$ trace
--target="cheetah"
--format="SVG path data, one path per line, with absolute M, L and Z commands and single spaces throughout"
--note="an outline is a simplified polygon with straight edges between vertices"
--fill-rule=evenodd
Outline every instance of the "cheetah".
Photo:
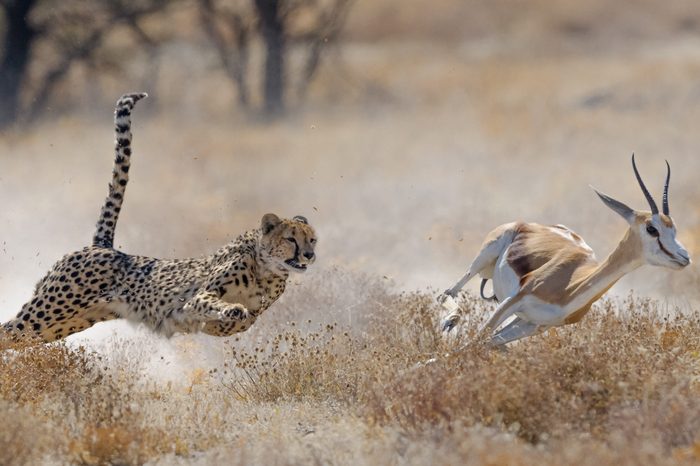
M 2 326 L 14 338 L 37 338 L 39 342 L 52 342 L 88 328 L 99 322 L 120 318 L 143 324 L 154 332 L 169 337 L 177 333 L 202 332 L 209 335 L 225 337 L 248 329 L 264 311 L 282 295 L 290 273 L 303 272 L 315 261 L 316 234 L 305 217 L 297 215 L 291 219 L 282 219 L 271 213 L 263 215 L 260 228 L 246 232 L 208 257 L 187 259 L 159 259 L 127 254 L 114 248 L 115 227 L 122 205 L 130 167 L 131 149 L 131 113 L 136 103 L 148 94 L 126 94 L 117 101 L 115 111 L 115 161 L 108 195 L 102 207 L 91 245 L 62 257 L 37 284 L 31 300 L 25 304 L 15 318 Z

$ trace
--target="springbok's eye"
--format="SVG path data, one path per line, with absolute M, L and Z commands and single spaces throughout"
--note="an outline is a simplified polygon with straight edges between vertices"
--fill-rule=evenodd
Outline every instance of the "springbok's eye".
M 658 237 L 659 236 L 659 232 L 653 225 L 649 224 L 648 224 L 646 228 L 647 233 L 652 236 L 654 237 Z

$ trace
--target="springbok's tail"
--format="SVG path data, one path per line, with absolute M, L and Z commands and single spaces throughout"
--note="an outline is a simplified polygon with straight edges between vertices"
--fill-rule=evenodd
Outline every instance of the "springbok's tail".
M 131 112 L 136 103 L 140 100 L 147 97 L 146 93 L 125 94 L 116 102 L 115 113 L 115 160 L 112 177 L 109 187 L 109 193 L 102 208 L 96 227 L 96 231 L 93 238 L 93 245 L 108 248 L 112 248 L 117 220 L 122 206 L 125 190 L 128 180 L 128 172 L 130 167 L 131 147 L 132 136 L 131 131 Z

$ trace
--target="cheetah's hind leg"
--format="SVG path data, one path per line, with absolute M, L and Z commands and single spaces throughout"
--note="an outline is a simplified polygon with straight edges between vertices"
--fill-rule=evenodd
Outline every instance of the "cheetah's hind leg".
M 22 312 L 14 319 L 9 321 L 3 325 L 3 331 L 14 342 L 20 341 L 30 343 L 36 339 L 36 343 L 47 343 L 59 340 L 91 327 L 96 323 L 121 317 L 111 311 L 106 304 L 100 303 L 87 308 L 84 312 L 69 311 L 63 316 L 55 315 L 52 321 L 41 323 L 32 319 L 33 323 L 23 317 L 26 314 L 35 318 L 37 313 L 31 314 Z
M 116 319 L 120 317 L 109 309 L 108 305 L 100 303 L 89 308 L 84 312 L 76 314 L 62 321 L 56 322 L 46 328 L 41 330 L 40 334 L 43 339 L 48 342 L 58 340 L 87 329 L 100 322 Z

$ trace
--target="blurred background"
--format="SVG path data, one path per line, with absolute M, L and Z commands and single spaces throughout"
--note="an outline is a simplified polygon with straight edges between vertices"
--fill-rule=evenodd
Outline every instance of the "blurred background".
M 11 318 L 31 294 L 34 284 L 59 257 L 89 243 L 113 164 L 112 110 L 119 95 L 144 90 L 151 95 L 134 112 L 134 156 L 125 207 L 117 228 L 116 246 L 129 253 L 171 258 L 206 254 L 258 223 L 264 213 L 307 216 L 319 234 L 318 260 L 305 276 L 293 277 L 291 296 L 312 295 L 339 271 L 381 279 L 390 290 L 444 290 L 462 275 L 489 229 L 513 220 L 566 224 L 584 237 L 602 259 L 623 235 L 625 223 L 600 203 L 589 184 L 639 209 L 648 208 L 631 172 L 630 157 L 634 151 L 647 184 L 660 199 L 666 158 L 673 170 L 669 202 L 681 239 L 693 255 L 700 244 L 700 7 L 695 0 L 632 0 L 627 2 L 562 0 L 135 0 L 0 0 L 0 319 Z M 699 295 L 697 262 L 682 273 L 647 266 L 622 280 L 611 292 L 657 297 L 671 309 L 693 309 Z M 348 304 L 364 298 L 362 286 L 335 284 L 335 299 Z M 74 338 L 95 338 L 128 325 L 104 323 Z M 285 308 L 285 296 L 269 313 Z

